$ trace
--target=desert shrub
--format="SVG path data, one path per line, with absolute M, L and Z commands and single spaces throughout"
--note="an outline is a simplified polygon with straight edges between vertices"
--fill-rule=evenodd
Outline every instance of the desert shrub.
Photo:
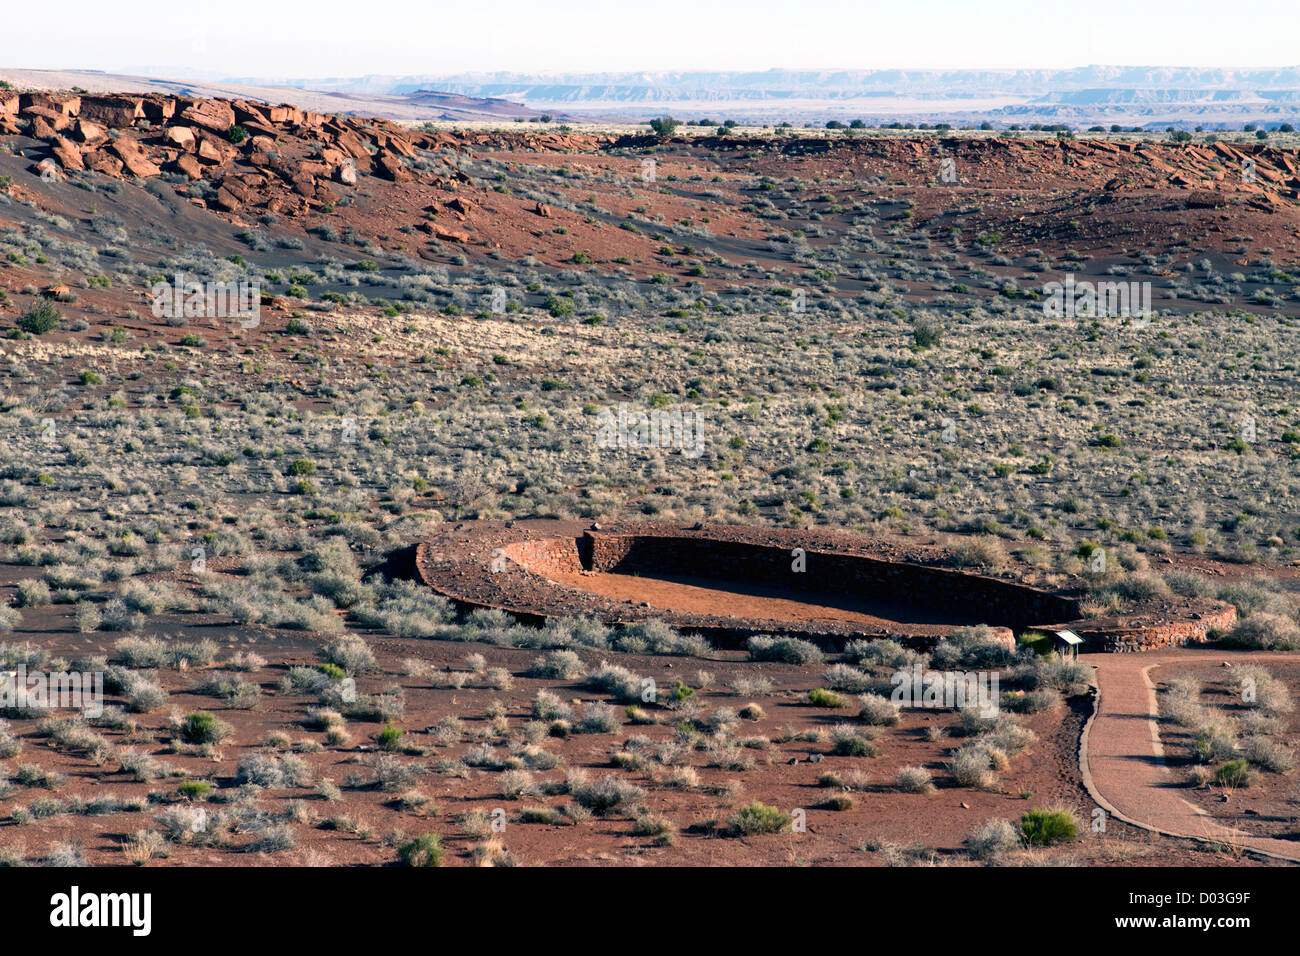
M 217 743 L 229 737 L 234 729 L 210 713 L 201 711 L 188 714 L 180 724 L 179 734 L 186 743 L 198 745 L 209 743 Z
M 1233 675 L 1234 688 L 1245 705 L 1275 716 L 1292 712 L 1295 704 L 1285 683 L 1279 680 L 1266 668 L 1254 665 L 1245 665 L 1234 670 Z
M 498 781 L 499 793 L 503 798 L 513 800 L 523 796 L 534 795 L 536 791 L 532 776 L 529 772 L 522 770 L 506 770 L 501 775 Z
M 735 836 L 745 836 L 776 833 L 789 829 L 793 821 L 790 814 L 776 807 L 764 804 L 756 800 L 741 807 L 728 817 L 728 832 Z
M 384 750 L 393 750 L 399 747 L 404 736 L 404 730 L 392 723 L 386 723 L 375 736 L 377 745 Z
M 777 661 L 804 666 L 822 663 L 825 654 L 815 645 L 808 641 L 787 636 L 775 637 L 767 635 L 755 635 L 748 640 L 747 645 L 750 659 L 757 661 Z
M 1071 811 L 1060 809 L 1034 808 L 1024 813 L 1021 819 L 1020 828 L 1026 842 L 1034 846 L 1049 846 L 1076 840 L 1078 833 L 1078 822 Z
M 1043 688 L 1020 693 L 1012 692 L 1005 692 L 1002 696 L 1001 704 L 1004 710 L 1022 713 L 1042 713 L 1056 710 L 1062 703 L 1062 695 L 1056 690 L 1049 688 Z
M 35 335 L 40 335 L 54 330 L 63 318 L 60 311 L 51 300 L 43 298 L 30 303 L 17 320 L 17 326 L 25 332 Z
M 995 638 L 992 629 L 984 625 L 956 629 L 936 646 L 931 656 L 932 666 L 944 670 L 966 669 L 989 670 L 1009 665 L 1014 660 L 1016 651 Z
M 397 636 L 432 638 L 447 636 L 455 612 L 446 599 L 413 581 L 396 581 L 379 588 L 374 604 L 363 601 L 350 606 L 349 617 L 366 626 L 377 627 Z M 357 592 L 355 596 L 362 597 L 363 593 Z
M 823 675 L 823 680 L 828 687 L 833 690 L 854 693 L 859 693 L 871 689 L 876 682 L 872 677 L 850 666 L 843 664 L 833 664 Z
M 892 670 L 899 670 L 912 667 L 918 661 L 925 662 L 925 655 L 904 647 L 894 640 L 885 638 L 874 640 L 851 640 L 846 645 L 844 651 L 846 657 L 857 664 L 875 669 Z
M 177 787 L 177 794 L 189 800 L 201 800 L 207 797 L 212 789 L 212 782 L 204 780 L 187 780 L 180 783 Z
M 261 696 L 261 687 L 238 676 L 218 672 L 197 683 L 190 689 L 195 693 L 221 698 L 231 709 L 250 710 L 256 706 Z
M 832 753 L 837 756 L 858 757 L 877 757 L 881 751 L 860 730 L 846 725 L 841 725 L 832 729 L 831 733 L 832 745 Z
M 1278 650 L 1293 650 L 1300 649 L 1300 627 L 1291 618 L 1278 614 L 1261 612 L 1252 614 L 1237 624 L 1224 640 L 1225 645 L 1249 649 Z
M 574 725 L 575 732 L 586 734 L 595 734 L 616 733 L 620 726 L 616 710 L 607 704 L 600 702 L 594 702 L 587 707 L 582 716 Z
M 992 765 L 992 758 L 987 749 L 980 746 L 963 746 L 953 756 L 947 765 L 955 783 L 959 786 L 986 789 L 991 787 L 995 781 Z
M 838 695 L 828 690 L 821 688 L 815 688 L 808 693 L 808 702 L 813 706 L 831 708 L 841 708 L 844 704 L 843 699 Z
M 553 651 L 536 660 L 528 672 L 528 676 L 537 678 L 561 680 L 572 680 L 582 675 L 586 669 L 578 654 L 570 650 L 562 650 Z
M 1243 745 L 1244 756 L 1251 764 L 1275 773 L 1289 773 L 1295 766 L 1295 756 L 1289 749 L 1277 742 L 1262 736 L 1247 738 Z
M 1246 758 L 1237 758 L 1226 762 L 1215 772 L 1215 781 L 1221 786 L 1233 788 L 1242 788 L 1249 787 L 1254 781 L 1254 774 Z
M 270 853 L 285 852 L 292 849 L 296 846 L 296 838 L 289 824 L 279 824 L 272 826 L 260 833 L 256 839 L 242 849 L 246 852 L 263 853 Z
M 1009 821 L 998 817 L 987 821 L 974 829 L 964 842 L 972 858 L 987 861 L 996 861 L 1006 853 L 1021 846 L 1021 832 Z
M 1219 723 L 1212 723 L 1199 731 L 1190 749 L 1191 756 L 1197 763 L 1210 763 L 1229 758 L 1236 751 L 1236 735 L 1230 727 Z
M 49 587 L 45 581 L 40 579 L 27 579 L 18 583 L 16 596 L 19 607 L 37 607 L 51 604 L 51 593 Z
M 148 782 L 162 778 L 170 773 L 171 768 L 165 763 L 149 755 L 128 748 L 118 751 L 118 760 L 122 772 L 128 774 L 138 782 Z
M 712 646 L 698 634 L 683 634 L 664 622 L 656 620 L 649 620 L 626 625 L 619 632 L 614 641 L 614 649 L 662 655 L 703 657 L 712 652 Z
M 927 793 L 935 790 L 930 772 L 923 767 L 915 766 L 901 767 L 895 778 L 895 786 L 900 790 L 907 793 Z
M 572 708 L 552 692 L 544 689 L 539 689 L 535 694 L 532 706 L 532 714 L 536 719 L 545 721 L 564 720 L 571 720 L 573 715 Z
M 1202 597 L 1211 595 L 1214 589 L 1212 584 L 1208 579 L 1201 575 L 1177 569 L 1172 569 L 1165 572 L 1163 576 L 1166 584 L 1173 593 L 1185 597 Z
M 602 661 L 600 665 L 588 672 L 586 680 L 588 686 L 612 694 L 624 702 L 634 702 L 640 700 L 642 679 L 628 669 Z
M 402 844 L 398 850 L 399 859 L 404 865 L 414 867 L 436 867 L 440 865 L 444 851 L 441 847 L 441 839 L 439 835 L 431 833 L 424 833 Z
M 981 536 L 959 542 L 950 549 L 951 563 L 956 567 L 983 569 L 998 569 L 1005 565 L 1007 558 L 1005 550 L 996 538 Z
M 567 778 L 567 785 L 569 792 L 577 803 L 599 815 L 606 815 L 641 799 L 644 793 L 640 788 L 628 781 L 613 775 L 606 775 L 593 782 L 581 774 L 573 773 Z
M 134 669 L 155 669 L 165 666 L 167 662 L 167 646 L 161 639 L 153 638 L 126 637 L 116 643 L 114 647 L 125 666 Z
M 889 726 L 899 723 L 899 707 L 888 698 L 878 694 L 863 694 L 858 697 L 862 707 L 858 717 L 869 725 L 878 726 Z
M 1267 580 L 1237 581 L 1219 589 L 1215 596 L 1234 605 L 1242 618 L 1247 618 L 1262 613 L 1278 616 L 1285 616 L 1289 609 L 1287 601 L 1272 588 Z
M 1104 596 L 1113 595 L 1124 602 L 1140 602 L 1170 596 L 1172 592 L 1165 579 L 1154 574 L 1137 573 L 1127 575 L 1104 583 L 1093 589 L 1093 594 Z
M 378 671 L 378 664 L 373 652 L 365 641 L 360 636 L 348 634 L 334 638 L 320 652 L 322 658 L 327 662 L 342 668 L 349 675 L 354 676 Z

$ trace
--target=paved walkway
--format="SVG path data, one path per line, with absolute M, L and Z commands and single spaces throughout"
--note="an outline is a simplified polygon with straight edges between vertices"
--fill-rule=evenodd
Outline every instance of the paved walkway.
M 1156 693 L 1149 675 L 1152 669 L 1163 664 L 1198 661 L 1256 663 L 1285 660 L 1295 662 L 1300 654 L 1224 651 L 1200 652 L 1183 648 L 1143 653 L 1092 654 L 1080 659 L 1096 667 L 1098 694 L 1095 714 L 1085 727 L 1079 756 L 1085 786 L 1098 805 L 1122 821 L 1168 835 L 1218 843 L 1300 863 L 1300 842 L 1254 836 L 1221 825 L 1182 796 L 1186 784 L 1166 766 L 1158 731 Z

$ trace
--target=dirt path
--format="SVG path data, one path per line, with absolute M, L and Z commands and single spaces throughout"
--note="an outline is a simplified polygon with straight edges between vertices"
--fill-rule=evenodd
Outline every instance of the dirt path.
M 1179 649 L 1138 654 L 1096 654 L 1086 660 L 1096 668 L 1098 689 L 1096 713 L 1084 730 L 1079 757 L 1085 786 L 1102 809 L 1126 822 L 1169 835 L 1214 842 L 1300 863 L 1300 845 L 1292 841 L 1253 836 L 1219 824 L 1179 794 L 1182 786 L 1166 765 L 1158 731 L 1156 694 L 1149 672 L 1162 664 L 1229 660 L 1245 662 L 1296 661 L 1296 654 L 1222 651 L 1198 652 Z

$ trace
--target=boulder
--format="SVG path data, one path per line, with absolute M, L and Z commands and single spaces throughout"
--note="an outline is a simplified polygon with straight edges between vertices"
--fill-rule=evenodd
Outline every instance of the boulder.
M 289 124 L 296 125 L 302 122 L 302 110 L 286 104 L 269 108 L 267 114 L 272 124 Z
M 20 98 L 17 92 L 5 90 L 0 90 L 0 113 L 17 114 L 20 108 Z
M 164 134 L 164 141 L 174 145 L 182 149 L 192 153 L 197 147 L 196 137 L 192 128 L 181 126 L 173 126 L 167 128 Z
M 368 163 L 371 157 L 360 138 L 350 131 L 346 131 L 336 138 L 337 146 L 359 163 L 364 160 Z
M 387 144 L 388 148 L 407 158 L 417 158 L 417 151 L 401 137 L 393 136 L 389 136 Z
M 120 177 L 124 167 L 121 161 L 102 149 L 95 149 L 84 154 L 82 158 L 86 167 L 102 174 L 114 177 Z
M 334 173 L 336 180 L 344 185 L 355 186 L 357 182 L 357 178 L 355 165 L 350 162 L 344 162 L 335 168 Z
M 75 124 L 75 134 L 77 139 L 84 144 L 96 144 L 107 138 L 107 128 L 80 117 Z
M 331 168 L 326 164 L 318 162 L 304 161 L 298 164 L 298 169 L 301 173 L 318 178 L 328 178 L 331 174 Z
M 170 121 L 175 114 L 177 106 L 176 100 L 169 97 L 147 97 L 142 104 L 142 109 L 146 118 L 157 124 L 164 124 Z
M 142 97 L 102 95 L 83 95 L 78 115 L 82 118 L 116 128 L 132 127 L 136 119 L 145 117 Z
M 60 136 L 44 117 L 37 115 L 32 118 L 29 133 L 31 137 L 42 140 L 51 141 Z
M 75 121 L 73 118 L 61 112 L 43 107 L 33 107 L 23 111 L 21 116 L 30 123 L 37 118 L 44 120 L 54 130 L 61 132 L 71 129 Z
M 412 179 L 412 174 L 396 155 L 388 152 L 381 152 L 374 157 L 375 169 L 379 176 L 394 182 L 406 182 Z
M 542 202 L 538 201 L 535 206 L 534 212 L 539 216 L 546 218 L 552 218 L 552 213 L 550 207 Z
M 121 160 L 124 167 L 131 175 L 141 178 L 146 178 L 159 175 L 161 171 L 159 167 L 148 158 L 138 141 L 131 137 L 124 135 L 110 143 L 107 148 Z
M 174 162 L 174 168 L 183 173 L 192 180 L 202 178 L 203 174 L 203 167 L 193 155 L 186 153 L 180 155 Z
M 216 197 L 210 202 L 217 207 L 230 212 L 234 212 L 239 210 L 243 204 L 233 193 L 228 186 L 224 185 L 217 190 Z
M 80 150 L 69 140 L 59 135 L 54 141 L 51 148 L 55 157 L 64 170 L 70 170 L 83 171 L 85 167 Z
M 233 147 L 227 145 L 223 146 L 220 142 L 209 136 L 205 136 L 200 139 L 196 150 L 196 154 L 200 161 L 214 165 L 224 164 L 233 158 L 237 152 Z
M 81 100 L 79 95 L 72 94 L 52 93 L 41 91 L 28 91 L 20 94 L 20 112 L 26 113 L 31 109 L 46 109 L 71 117 L 76 116 L 79 111 Z
M 243 124 L 248 123 L 269 124 L 269 119 L 263 110 L 241 99 L 232 100 L 231 105 L 238 123 Z
M 180 115 L 182 119 L 195 126 L 223 135 L 235 124 L 235 114 L 230 105 L 220 100 L 202 100 L 183 110 Z

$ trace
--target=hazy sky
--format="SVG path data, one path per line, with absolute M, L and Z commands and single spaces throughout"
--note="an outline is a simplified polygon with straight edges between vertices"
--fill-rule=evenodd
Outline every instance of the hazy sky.
M 805 0 L 796 3 L 773 0 L 539 0 L 313 0 L 309 3 L 269 0 L 221 0 L 189 6 L 170 0 L 61 0 L 54 8 L 11 0 L 0 33 L 0 67 L 122 70 L 129 67 L 183 67 L 215 76 L 311 77 L 505 70 L 526 72 L 643 70 L 809 68 L 1049 68 L 1101 64 L 1263 67 L 1300 64 L 1300 0 L 1186 0 L 1180 3 L 1146 0 Z

